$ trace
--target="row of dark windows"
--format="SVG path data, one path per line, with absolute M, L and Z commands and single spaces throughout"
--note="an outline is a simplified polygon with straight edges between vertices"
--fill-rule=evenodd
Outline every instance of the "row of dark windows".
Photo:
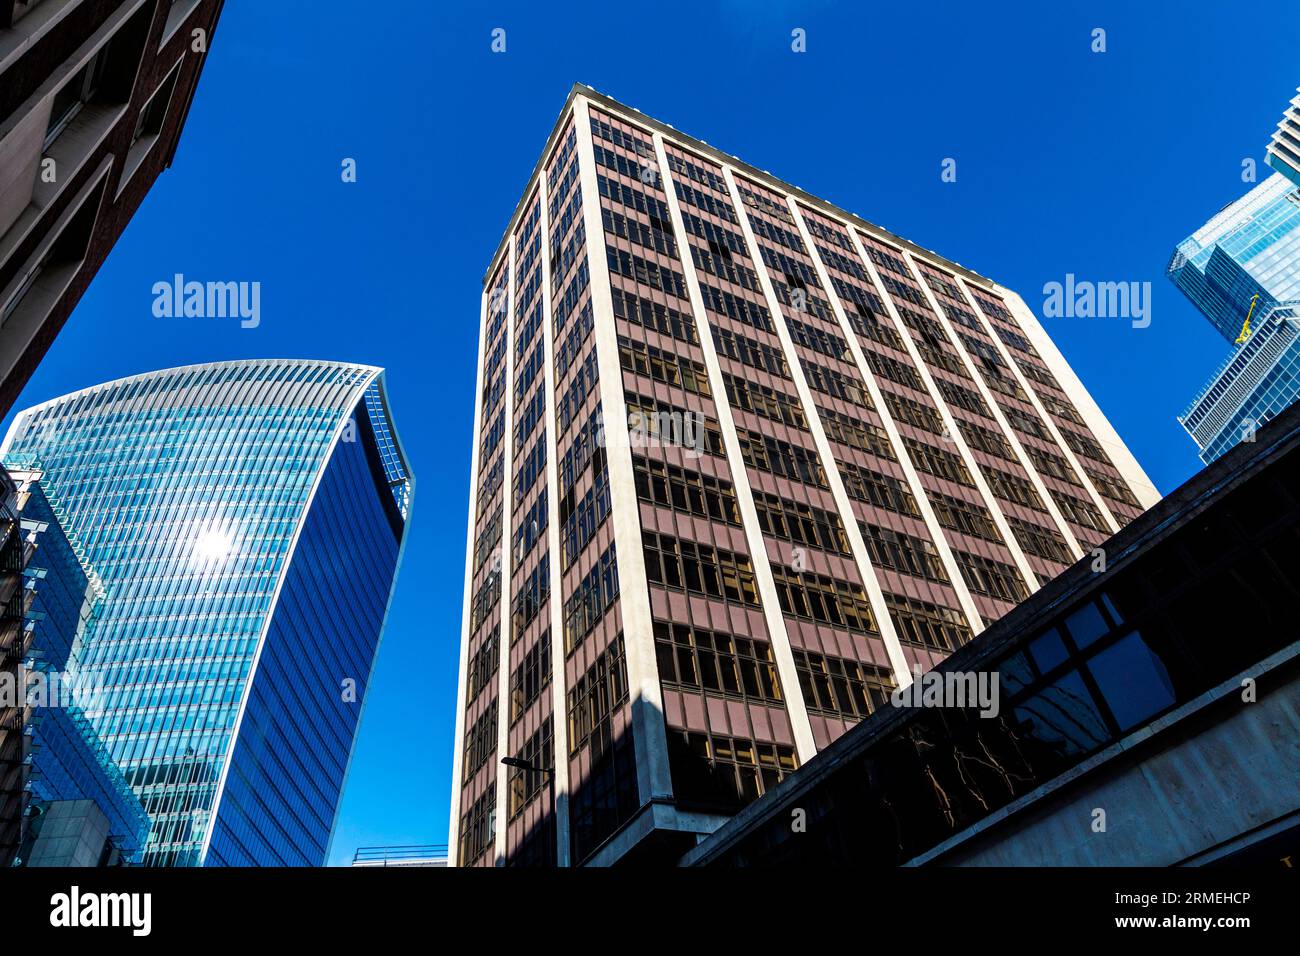
M 534 484 L 542 475 L 545 469 L 547 450 L 546 435 L 542 434 L 537 439 L 527 454 L 522 458 L 520 466 L 516 474 L 513 491 L 513 507 L 517 507 L 531 490 Z
M 587 397 L 598 382 L 598 364 L 596 350 L 592 349 L 587 353 L 587 357 L 575 370 L 573 377 L 559 402 L 556 411 L 557 424 L 560 436 L 565 434 L 573 420 L 585 402 Z
M 576 504 L 572 504 L 572 495 L 565 498 L 566 513 L 561 513 L 560 539 L 562 560 L 561 568 L 566 571 L 590 542 L 611 511 L 611 496 L 607 469 L 602 468 L 595 473 L 592 486 Z
M 983 506 L 950 495 L 932 492 L 929 496 L 939 524 L 944 528 L 997 543 L 1003 543 L 1003 539 L 987 510 Z
M 891 461 L 897 461 L 897 454 L 884 429 L 864 419 L 854 418 L 826 408 L 818 406 L 817 411 L 828 439 Z
M 668 737 L 669 760 L 673 778 L 674 795 L 680 802 L 733 812 L 752 802 L 793 772 L 798 766 L 794 748 L 788 745 L 760 742 L 717 734 L 670 729 Z
M 720 219 L 734 223 L 738 221 L 729 201 L 718 198 L 704 191 L 692 187 L 678 180 L 674 180 L 675 191 L 679 199 Z
M 495 845 L 495 786 L 491 786 L 462 814 L 460 825 L 459 866 L 469 866 L 476 862 Z
M 851 554 L 849 543 L 840 517 L 837 513 L 761 491 L 755 489 L 753 496 L 760 529 L 766 534 L 802 546 L 809 546 L 832 553 L 847 556 Z
M 611 292 L 614 315 L 673 338 L 691 344 L 699 344 L 699 339 L 694 320 L 690 315 L 613 286 Z
M 486 620 L 488 616 L 499 600 L 501 592 L 501 575 L 499 569 L 494 568 L 480 585 L 471 603 L 471 613 L 470 634 L 474 633 Z
M 920 510 L 914 497 L 906 482 L 899 478 L 837 459 L 837 466 L 847 494 L 851 498 L 897 513 L 914 517 L 920 517 Z
M 717 353 L 759 370 L 787 379 L 791 378 L 789 367 L 783 354 L 780 350 L 728 329 L 716 328 L 712 332 Z
M 1041 512 L 1046 513 L 1047 509 L 1037 491 L 1029 480 L 981 463 L 980 467 L 992 492 L 995 497 Z
M 535 620 L 549 597 L 550 589 L 550 575 L 549 552 L 545 552 L 538 563 L 523 581 L 518 591 L 513 595 L 511 610 L 511 646 L 519 640 L 527 626 Z
M 603 446 L 604 430 L 601 410 L 597 408 L 591 414 L 586 422 L 575 432 L 570 445 L 559 463 L 559 476 L 561 489 L 566 497 L 594 458 L 604 463 L 604 450 Z
M 638 220 L 613 211 L 607 208 L 602 208 L 602 220 L 605 232 L 633 243 L 665 255 L 676 256 L 677 249 L 670 222 L 663 220 L 646 224 Z
M 601 196 L 651 217 L 659 222 L 662 228 L 670 223 L 670 212 L 667 204 L 654 196 L 630 186 L 620 181 L 608 178 L 603 175 L 598 175 L 598 191 Z
M 687 446 L 693 441 L 695 451 L 718 456 L 724 456 L 723 442 L 717 421 L 696 412 L 629 391 L 625 393 L 629 431 L 636 430 L 645 442 L 671 446 Z
M 749 557 L 732 551 L 648 531 L 642 531 L 643 549 L 648 582 L 667 588 L 705 595 L 734 603 L 756 607 L 760 605 L 755 577 Z
M 865 384 L 855 378 L 851 378 L 837 370 L 830 369 L 808 361 L 802 361 L 802 365 L 808 385 L 812 389 L 859 406 L 866 409 L 872 409 L 874 405 Z
M 930 541 L 896 530 L 859 521 L 859 526 L 872 564 L 886 569 L 940 583 L 948 583 L 949 579 L 943 567 L 938 551 Z
M 555 368 L 557 381 L 563 377 L 578 356 L 587 338 L 594 328 L 594 313 L 590 299 L 585 304 L 576 324 L 566 334 L 563 341 L 556 350 Z
M 701 363 L 684 356 L 620 336 L 618 340 L 619 357 L 622 368 L 674 387 L 679 387 L 698 395 L 709 397 L 711 393 L 706 367 Z
M 697 269 L 753 292 L 761 291 L 757 273 L 747 265 L 733 261 L 729 250 L 725 247 L 720 246 L 713 249 L 705 250 L 692 243 L 690 247 L 694 264 Z
M 815 451 L 742 428 L 736 428 L 737 435 L 743 460 L 750 466 L 774 475 L 825 489 L 829 488 L 825 472 Z
M 1018 603 L 1028 597 L 1029 592 L 1019 571 L 1011 565 L 980 555 L 954 549 L 954 557 L 970 591 L 1012 603 Z
M 468 728 L 465 735 L 463 762 L 463 781 L 468 782 L 477 770 L 484 765 L 495 751 L 497 743 L 497 702 L 494 698 Z
M 1034 523 L 1028 522 L 1012 516 L 1007 516 L 1007 521 L 1017 542 L 1025 552 L 1063 564 L 1068 565 L 1073 563 L 1074 558 L 1064 538 L 1057 530 L 1046 528 Z
M 508 820 L 515 820 L 553 779 L 554 755 L 553 726 L 552 717 L 548 715 L 534 733 L 528 738 L 514 755 L 516 759 L 526 764 L 529 769 L 512 766 L 507 782 L 508 804 Z
M 768 386 L 756 383 L 724 373 L 723 377 L 727 397 L 733 407 L 750 412 L 773 421 L 806 431 L 809 425 L 798 399 Z
M 732 483 L 726 480 L 671 464 L 634 455 L 632 461 L 636 488 L 639 499 L 682 513 L 724 522 L 737 527 L 741 522 L 738 507 Z
M 1001 433 L 961 418 L 955 418 L 957 427 L 968 445 L 987 454 L 1013 463 L 1017 461 L 1014 451 L 1006 437 Z
M 547 527 L 549 518 L 548 499 L 548 489 L 544 488 L 526 512 L 513 534 L 512 551 L 515 563 L 520 563 L 541 538 Z
M 544 689 L 550 685 L 552 672 L 550 628 L 542 632 L 538 640 L 524 655 L 519 665 L 512 673 L 510 679 L 510 724 L 514 724 L 541 695 Z
M 900 395 L 888 390 L 882 390 L 882 396 L 895 419 L 940 436 L 946 435 L 947 430 L 937 409 L 933 405 L 925 404 L 912 398 Z
M 794 220 L 787 207 L 738 183 L 738 191 L 745 206 L 750 209 L 789 225 L 794 225 Z M 783 244 L 800 252 L 804 251 L 802 240 L 793 233 L 783 230 L 779 233 L 784 239 Z M 777 241 L 783 241 L 776 238 L 777 232 L 767 237 Z M 750 220 L 756 220 L 755 216 L 750 216 Z M 769 226 L 774 231 L 775 227 Z
M 716 314 L 740 321 L 754 328 L 767 332 L 774 332 L 774 327 L 769 311 L 765 306 L 716 288 L 704 282 L 699 282 L 699 288 L 705 307 Z
M 625 277 L 648 287 L 685 299 L 687 295 L 686 287 L 682 275 L 674 270 L 620 249 L 608 248 L 607 253 L 608 268 L 611 273 Z
M 843 361 L 852 361 L 851 355 L 844 339 L 818 327 L 793 319 L 788 319 L 786 324 L 794 343 L 824 355 Z
M 771 645 L 766 641 L 749 639 L 681 624 L 655 621 L 654 628 L 659 676 L 665 685 L 722 695 L 762 704 L 782 702 L 782 697 Z
M 467 681 L 466 698 L 467 706 L 475 700 L 478 694 L 490 684 L 499 667 L 500 648 L 499 624 L 494 626 L 471 659 L 467 669 Z
M 805 704 L 809 711 L 851 720 L 860 720 L 888 702 L 894 684 L 888 670 L 870 664 L 795 648 L 793 654 Z
M 903 442 L 915 467 L 919 470 L 940 478 L 973 488 L 974 482 L 960 455 L 905 436 Z
M 606 750 L 612 742 L 612 720 L 617 709 L 628 700 L 628 684 L 623 637 L 621 632 L 596 658 L 568 692 L 568 744 L 570 757 L 574 756 L 590 743 L 593 748 L 593 759 Z
M 1065 517 L 1077 525 L 1108 534 L 1110 530 L 1101 512 L 1092 504 L 1054 489 L 1049 489 L 1052 497 Z
M 599 557 L 589 572 L 578 583 L 564 605 L 563 618 L 566 657 L 595 627 L 618 598 L 619 586 L 615 548 L 611 542 L 610 547 Z
M 864 353 L 868 365 L 876 375 L 925 394 L 926 388 L 915 368 L 909 363 L 875 351 L 868 348 Z
M 972 638 L 972 633 L 963 614 L 959 611 L 906 595 L 900 595 L 884 592 L 886 606 L 900 641 L 940 651 L 949 652 L 967 643 Z
M 772 564 L 772 570 L 781 609 L 787 615 L 860 633 L 876 633 L 876 625 L 864 590 L 861 585 L 806 571 L 800 571 L 778 564 Z

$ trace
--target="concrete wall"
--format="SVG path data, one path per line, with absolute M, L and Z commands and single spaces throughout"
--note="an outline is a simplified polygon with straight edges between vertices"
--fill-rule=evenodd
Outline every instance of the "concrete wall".
M 1167 730 L 1168 743 L 1148 739 L 1132 761 L 1121 755 L 1027 814 L 1006 819 L 932 860 L 941 865 L 990 866 L 1157 866 L 1207 862 L 1221 851 L 1247 845 L 1283 826 L 1300 824 L 1300 667 L 1289 666 L 1259 676 L 1256 703 L 1244 703 L 1237 688 L 1209 706 Z M 1094 810 L 1105 811 L 1105 832 L 1094 832 Z M 1148 754 L 1145 747 L 1158 743 L 1163 745 Z

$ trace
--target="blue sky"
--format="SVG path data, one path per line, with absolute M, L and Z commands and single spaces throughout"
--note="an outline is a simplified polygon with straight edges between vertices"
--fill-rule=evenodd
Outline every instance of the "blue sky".
M 1239 4 L 1087 2 L 976 4 L 777 3 L 748 0 L 563 5 L 392 0 L 381 15 L 307 0 L 228 0 L 173 168 L 156 185 L 15 408 L 133 373 L 196 362 L 254 357 L 334 358 L 386 366 L 395 414 L 418 481 L 411 533 L 342 808 L 333 857 L 344 862 L 358 845 L 444 842 L 447 832 L 480 280 L 571 84 L 578 80 L 1019 291 L 1040 315 L 1045 283 L 1065 278 L 1152 283 L 1152 324 L 1143 330 L 1117 319 L 1048 319 L 1045 327 L 1163 493 L 1198 470 L 1194 447 L 1174 419 L 1223 357 L 1228 347 L 1162 275 L 1173 245 L 1244 191 L 1242 160 L 1257 161 L 1295 87 L 1300 8 L 1291 0 Z M 262 323 L 252 330 L 228 320 L 153 318 L 151 286 L 179 272 L 189 279 L 262 282 Z M 358 160 L 358 183 L 341 183 L 343 158 Z M 790 52 L 791 29 L 807 31 L 807 53 Z M 1091 53 L 1091 30 L 1106 29 L 1107 53 Z M 506 29 L 506 53 L 490 52 L 491 30 Z M 944 158 L 957 160 L 957 182 L 939 179 Z

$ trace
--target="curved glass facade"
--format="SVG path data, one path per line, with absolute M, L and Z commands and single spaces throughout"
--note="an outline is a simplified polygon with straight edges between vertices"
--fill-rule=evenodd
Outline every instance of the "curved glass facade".
M 318 865 L 324 862 L 348 760 L 400 554 L 412 484 L 388 415 L 380 369 L 333 362 L 261 360 L 192 366 L 141 375 L 77 392 L 25 411 L 16 418 L 2 449 L 7 463 L 40 468 L 53 511 L 98 574 L 105 592 L 95 629 L 79 655 L 80 665 L 101 680 L 102 692 L 87 716 L 152 820 L 143 862 L 155 865 L 247 864 Z

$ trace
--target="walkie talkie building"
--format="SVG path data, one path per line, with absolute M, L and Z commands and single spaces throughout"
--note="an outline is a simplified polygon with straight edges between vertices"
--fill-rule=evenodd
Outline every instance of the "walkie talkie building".
M 0 451 L 9 464 L 41 468 L 45 492 L 62 525 L 96 570 L 106 591 L 93 637 L 81 651 L 80 664 L 102 683 L 97 707 L 85 714 L 148 812 L 152 824 L 143 859 L 147 865 L 319 865 L 324 862 L 404 540 L 413 482 L 390 418 L 382 369 L 323 361 L 255 360 L 191 366 L 138 375 L 64 396 L 19 413 Z

